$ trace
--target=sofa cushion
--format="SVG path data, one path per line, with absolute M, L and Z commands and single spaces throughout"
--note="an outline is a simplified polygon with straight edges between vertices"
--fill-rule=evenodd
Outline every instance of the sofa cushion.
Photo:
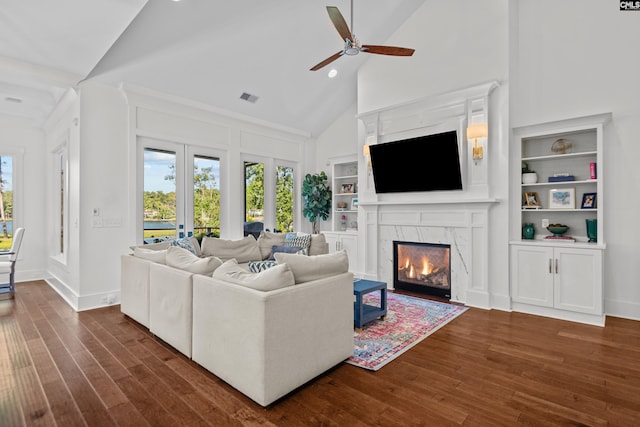
M 278 264 L 287 264 L 293 273 L 296 283 L 303 283 L 339 274 L 348 272 L 349 263 L 346 251 L 340 251 L 336 253 L 312 256 L 302 256 L 294 254 L 276 253 L 275 257 Z
M 328 247 L 326 239 L 324 234 L 311 234 L 311 244 L 309 249 L 308 254 L 312 256 L 315 255 L 328 254 Z
M 284 245 L 280 246 L 275 244 L 272 248 L 271 253 L 267 260 L 270 261 L 275 261 L 274 254 L 277 253 L 283 253 L 298 254 L 307 255 L 307 251 L 300 246 L 288 246 Z
M 222 261 L 218 258 L 214 256 L 204 258 L 200 258 L 188 250 L 177 246 L 172 246 L 167 249 L 166 264 L 171 267 L 197 274 L 210 275 L 215 270 L 222 265 Z
M 287 233 L 284 245 L 292 247 L 299 247 L 303 248 L 306 252 L 308 254 L 311 244 L 311 235 L 302 233 L 297 234 L 295 233 Z
M 183 248 L 188 250 L 197 256 L 200 256 L 200 249 L 198 241 L 193 237 L 187 237 L 181 239 L 173 240 L 171 246 L 175 246 Z
M 172 245 L 173 240 L 170 239 L 168 240 L 157 243 L 145 244 L 141 245 L 131 246 L 130 247 L 131 250 L 135 250 L 135 248 L 141 248 L 149 250 L 164 250 L 168 248 L 168 247 Z
M 294 275 L 286 264 L 280 264 L 268 269 L 262 271 L 258 273 L 248 272 L 233 259 L 224 262 L 224 264 L 214 271 L 212 277 L 221 280 L 260 291 L 269 291 L 284 288 L 295 284 Z
M 215 256 L 225 261 L 232 259 L 236 259 L 238 263 L 245 263 L 251 261 L 259 261 L 263 259 L 254 236 L 250 235 L 240 240 L 229 240 L 204 236 L 202 243 L 202 252 L 203 256 Z
M 161 250 L 156 250 L 148 249 L 140 247 L 134 247 L 133 252 L 133 256 L 134 256 L 154 262 L 162 264 L 166 264 L 166 259 L 167 249 Z
M 248 267 L 250 272 L 257 273 L 263 271 L 276 265 L 277 264 L 275 260 L 272 261 L 268 260 L 266 261 L 252 261 L 248 263 Z
M 285 233 L 275 233 L 267 232 L 263 231 L 257 240 L 259 249 L 263 260 L 266 260 L 270 256 L 273 245 L 284 245 L 285 239 Z

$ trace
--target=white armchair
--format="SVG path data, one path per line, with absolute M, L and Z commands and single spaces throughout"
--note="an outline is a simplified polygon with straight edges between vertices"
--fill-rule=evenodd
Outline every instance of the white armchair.
M 17 228 L 13 234 L 13 239 L 11 248 L 8 252 L 0 253 L 0 274 L 9 274 L 9 282 L 8 287 L 11 298 L 14 298 L 15 292 L 15 279 L 14 275 L 15 271 L 15 264 L 17 260 L 20 247 L 25 229 L 23 228 Z

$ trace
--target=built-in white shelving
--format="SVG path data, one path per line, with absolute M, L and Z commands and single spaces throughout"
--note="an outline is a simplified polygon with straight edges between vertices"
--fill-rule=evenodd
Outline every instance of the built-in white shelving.
M 605 203 L 603 158 L 604 152 L 604 125 L 610 118 L 610 113 L 516 128 L 513 132 L 511 180 L 510 275 L 512 308 L 517 311 L 600 325 L 604 325 L 603 290 L 603 265 L 606 236 L 604 226 Z M 544 224 L 563 224 L 569 226 L 567 234 L 575 240 L 551 240 L 546 238 L 552 234 L 545 229 Z M 537 183 L 523 183 L 521 167 L 525 162 L 537 175 Z M 586 220 L 597 220 L 597 241 L 588 241 Z M 524 224 L 533 224 L 536 233 L 533 239 L 524 238 L 523 228 Z M 573 176 L 571 181 L 549 182 L 549 178 L 563 174 Z M 583 201 L 595 195 L 594 206 L 583 205 Z M 538 206 L 531 206 L 531 200 L 535 200 Z M 595 177 L 591 172 L 595 165 Z

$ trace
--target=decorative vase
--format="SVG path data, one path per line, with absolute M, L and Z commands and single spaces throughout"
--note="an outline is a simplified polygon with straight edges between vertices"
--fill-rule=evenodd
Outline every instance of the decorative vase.
M 522 234 L 522 238 L 525 239 L 534 239 L 535 233 L 535 228 L 533 224 L 534 223 L 525 223 L 524 225 L 523 223 Z
M 525 184 L 532 184 L 537 183 L 537 174 L 534 172 L 531 172 L 527 173 L 522 173 L 522 183 Z
M 597 242 L 597 219 L 586 219 L 586 229 L 587 237 L 589 238 L 588 242 L 593 242 L 593 243 Z

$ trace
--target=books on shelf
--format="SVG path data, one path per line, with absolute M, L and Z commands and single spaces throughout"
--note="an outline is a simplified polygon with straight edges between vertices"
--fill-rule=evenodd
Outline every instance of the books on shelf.
M 563 236 L 549 235 L 544 238 L 548 240 L 553 240 L 567 242 L 573 242 L 577 241 L 573 237 L 569 236 L 561 235 Z
M 543 208 L 540 206 L 531 206 L 525 205 L 521 207 L 523 208 L 521 209 L 528 210 L 538 210 Z
M 575 176 L 573 175 L 561 175 L 557 176 L 553 175 L 555 176 L 549 176 L 548 178 L 548 182 L 562 182 L 575 181 Z

